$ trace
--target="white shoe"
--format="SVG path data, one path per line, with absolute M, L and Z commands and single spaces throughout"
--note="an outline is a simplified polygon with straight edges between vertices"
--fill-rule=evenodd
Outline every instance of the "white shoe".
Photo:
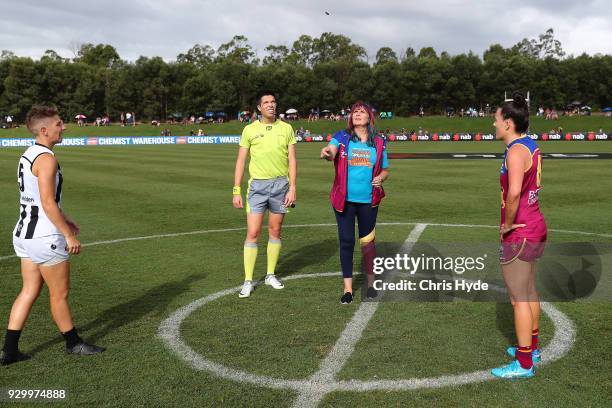
M 265 280 L 265 284 L 269 286 L 271 286 L 275 289 L 283 289 L 284 287 L 283 283 L 273 274 L 271 274 L 266 276 Z
M 245 280 L 243 284 L 242 288 L 239 294 L 239 298 L 244 298 L 249 297 L 252 292 L 254 288 L 253 282 L 250 280 Z

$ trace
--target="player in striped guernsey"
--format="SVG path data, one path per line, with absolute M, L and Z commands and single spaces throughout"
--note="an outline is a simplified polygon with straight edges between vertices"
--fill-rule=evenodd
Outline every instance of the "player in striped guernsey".
M 20 197 L 20 216 L 13 234 L 13 241 L 15 252 L 21 259 L 21 270 L 23 286 L 12 307 L 3 349 L 0 353 L 0 364 L 6 365 L 31 358 L 31 356 L 19 351 L 18 344 L 21 333 L 33 305 L 44 283 L 48 286 L 52 316 L 66 342 L 66 351 L 70 354 L 88 355 L 103 352 L 103 348 L 84 342 L 79 336 L 74 326 L 68 302 L 70 268 L 68 259 L 70 254 L 79 254 L 81 245 L 76 236 L 79 232 L 78 226 L 65 215 L 60 207 L 63 178 L 57 161 L 53 152 L 53 147 L 62 141 L 62 132 L 66 129 L 55 108 L 40 106 L 34 106 L 26 117 L 26 125 L 36 138 L 36 144 L 28 148 L 21 157 L 18 164 L 17 175 Z
M 514 321 L 518 347 L 509 347 L 506 352 L 516 359 L 512 363 L 492 370 L 493 375 L 503 378 L 525 378 L 534 376 L 533 363 L 541 361 L 538 347 L 540 306 L 535 280 L 537 259 L 542 255 L 547 236 L 547 227 L 539 206 L 539 195 L 541 178 L 542 160 L 538 146 L 526 133 L 529 126 L 529 110 L 525 99 L 519 94 L 515 94 L 513 100 L 504 103 L 497 111 L 495 124 L 497 138 L 502 139 L 507 146 L 500 172 L 501 196 L 501 214 L 500 237 L 501 241 L 500 260 L 503 274 L 514 312 Z

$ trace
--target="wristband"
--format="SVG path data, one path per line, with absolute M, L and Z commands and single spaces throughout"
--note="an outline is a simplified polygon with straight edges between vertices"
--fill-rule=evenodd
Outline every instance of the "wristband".
M 234 186 L 232 192 L 233 195 L 241 195 L 241 187 L 239 186 Z

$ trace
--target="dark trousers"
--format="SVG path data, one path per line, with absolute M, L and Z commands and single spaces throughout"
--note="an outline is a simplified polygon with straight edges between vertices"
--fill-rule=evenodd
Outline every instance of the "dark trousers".
M 340 258 L 343 276 L 345 278 L 351 278 L 353 273 L 353 255 L 355 243 L 355 219 L 357 219 L 358 225 L 359 239 L 363 238 L 369 235 L 375 229 L 378 207 L 372 207 L 371 203 L 356 203 L 347 201 L 343 212 L 334 211 L 336 216 L 340 246 Z M 361 247 L 364 257 L 364 263 L 366 266 L 366 272 L 371 273 L 368 266 L 372 261 L 375 251 L 374 240 Z

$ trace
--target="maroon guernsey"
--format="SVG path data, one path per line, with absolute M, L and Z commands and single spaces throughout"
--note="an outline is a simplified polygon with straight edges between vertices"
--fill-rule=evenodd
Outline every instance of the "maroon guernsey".
M 530 241 L 546 241 L 547 229 L 543 215 L 540 210 L 538 198 L 540 187 L 542 164 L 542 159 L 539 148 L 535 141 L 526 135 L 513 141 L 507 146 L 501 168 L 500 174 L 501 196 L 501 225 L 505 224 L 505 205 L 507 198 L 509 185 L 508 170 L 506 164 L 506 160 L 509 149 L 515 145 L 517 145 L 528 150 L 531 156 L 531 167 L 525 172 L 522 184 L 518 209 L 515 217 L 514 224 L 525 224 L 525 227 L 515 229 L 504 235 L 503 241 L 517 241 L 525 238 Z

